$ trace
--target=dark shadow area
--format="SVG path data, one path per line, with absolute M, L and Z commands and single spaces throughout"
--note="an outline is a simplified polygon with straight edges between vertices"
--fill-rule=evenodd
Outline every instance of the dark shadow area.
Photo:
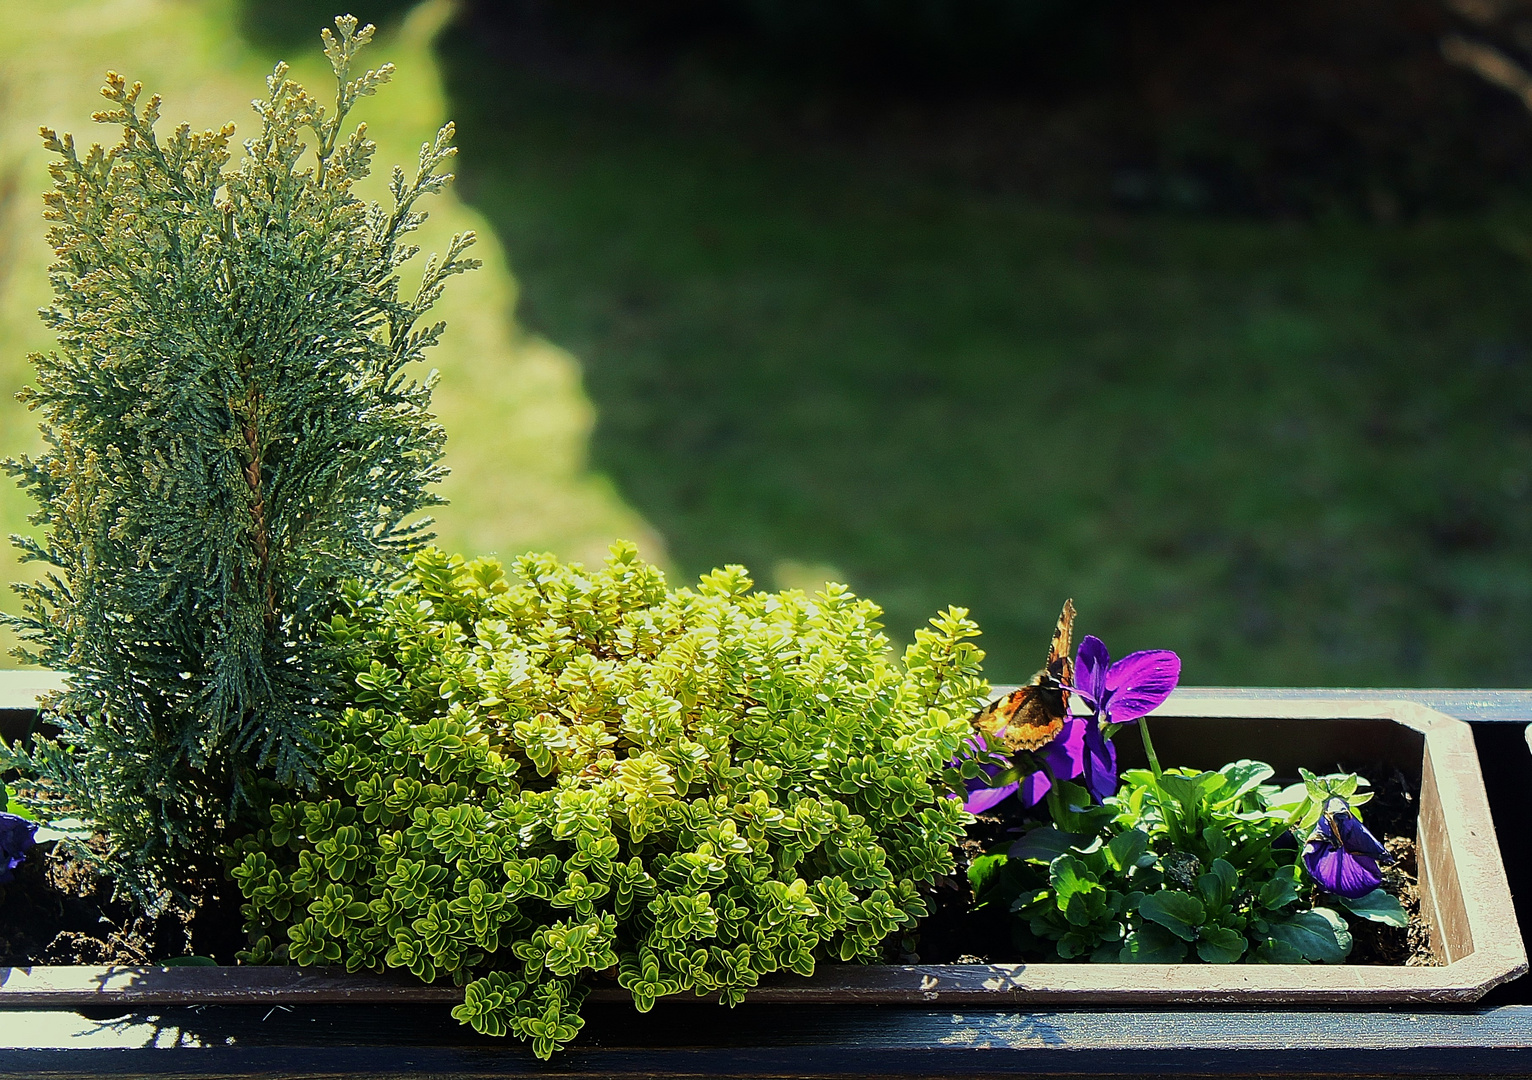
M 750 1006 L 729 1010 L 709 1004 L 660 1005 L 646 1017 L 625 1006 L 589 1007 L 586 1027 L 574 1045 L 549 1063 L 538 1063 L 523 1045 L 476 1036 L 435 1010 L 357 1006 L 266 1009 L 261 1007 L 159 1008 L 92 1020 L 68 1016 L 81 1033 L 64 1049 L 10 1051 L 0 1044 L 0 1066 L 16 1076 L 323 1076 L 473 1078 L 494 1076 L 639 1077 L 669 1076 L 846 1078 L 1028 1075 L 1098 1077 L 1187 1075 L 1238 1076 L 1348 1077 L 1524 1075 L 1524 1036 L 1518 1016 L 1423 1008 L 1395 1014 L 1345 1009 L 1314 1011 L 1236 1010 L 1027 1010 Z M 65 1016 L 45 1014 L 55 1028 Z
M 1118 26 L 1131 8 L 1122 0 L 873 0 L 656 0 L 638 5 L 617 0 L 507 0 L 473 5 L 476 20 L 624 58 L 669 64 L 696 63 L 768 83 L 795 83 L 817 93 L 832 90 L 945 99 L 1020 87 L 1049 94 L 1114 81 L 1127 52 Z

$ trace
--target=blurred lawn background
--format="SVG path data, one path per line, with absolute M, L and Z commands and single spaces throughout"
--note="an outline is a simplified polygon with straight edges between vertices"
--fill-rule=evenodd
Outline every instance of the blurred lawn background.
M 438 248 L 453 229 L 479 228 L 487 267 L 448 292 L 438 408 L 449 433 L 450 504 L 438 515 L 444 544 L 473 553 L 540 547 L 590 559 L 615 535 L 631 536 L 680 575 L 744 561 L 763 585 L 812 587 L 834 576 L 883 604 L 896 639 L 948 603 L 970 607 L 984 628 L 992 680 L 1022 679 L 1038 665 L 1061 600 L 1074 596 L 1083 630 L 1103 635 L 1116 653 L 1152 646 L 1178 650 L 1188 683 L 1291 685 L 1532 685 L 1532 267 L 1525 257 L 1532 205 L 1511 186 L 1459 208 L 1372 212 L 1242 213 L 1170 197 L 1131 207 L 1055 199 L 949 174 L 912 154 L 863 152 L 854 139 L 810 137 L 763 122 L 748 79 L 733 87 L 683 68 L 684 94 L 636 94 L 617 76 L 518 57 L 477 23 L 432 0 L 354 6 L 385 28 L 372 60 L 399 63 L 397 83 L 359 108 L 387 163 L 405 161 L 446 115 L 459 121 L 460 183 L 435 209 L 423 247 Z M 312 90 L 324 85 L 315 33 L 333 11 L 311 0 L 235 4 L 221 0 L 0 0 L 0 193 L 0 387 L 24 383 L 27 351 L 47 345 L 32 311 L 47 298 L 38 196 L 47 183 L 37 124 L 84 133 L 102 69 L 111 66 L 163 93 L 169 120 L 242 121 L 273 58 L 285 55 Z M 0 423 L 0 452 L 26 451 L 35 438 L 29 416 L 11 405 Z M 0 525 L 20 531 L 27 508 L 8 484 L 0 489 Z M 1149 186 L 1180 191 L 1175 172 Z

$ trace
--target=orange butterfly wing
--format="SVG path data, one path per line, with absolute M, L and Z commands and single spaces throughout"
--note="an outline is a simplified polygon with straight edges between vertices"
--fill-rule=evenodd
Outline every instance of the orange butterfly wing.
M 984 734 L 990 745 L 1011 751 L 1039 749 L 1053 739 L 1062 729 L 1068 713 L 1069 692 L 1067 686 L 1072 683 L 1073 669 L 1070 647 L 1075 609 L 1070 599 L 1065 604 L 1055 628 L 1044 668 L 1037 672 L 1027 684 L 989 703 L 972 718 L 973 725 Z

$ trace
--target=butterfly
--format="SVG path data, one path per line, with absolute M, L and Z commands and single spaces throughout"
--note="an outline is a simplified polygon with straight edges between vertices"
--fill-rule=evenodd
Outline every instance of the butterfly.
M 1036 750 L 1050 742 L 1062 729 L 1068 713 L 1069 686 L 1073 681 L 1073 662 L 1069 652 L 1075 611 L 1072 600 L 1066 600 L 1053 634 L 1045 666 L 1034 675 L 1029 683 L 991 702 L 973 716 L 972 723 L 986 738 L 991 746 L 1009 751 Z

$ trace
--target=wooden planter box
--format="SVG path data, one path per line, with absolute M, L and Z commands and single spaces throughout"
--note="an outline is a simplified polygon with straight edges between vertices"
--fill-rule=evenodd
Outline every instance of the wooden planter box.
M 1421 795 L 1417 841 L 1423 912 L 1432 924 L 1431 947 L 1441 967 L 1091 964 L 823 966 L 813 978 L 778 977 L 749 993 L 755 1003 L 957 1005 L 1004 1008 L 1019 1005 L 1359 1005 L 1468 1003 L 1528 970 L 1469 725 L 1417 703 L 1354 697 L 1292 699 L 1279 693 L 1180 691 L 1153 718 L 1155 741 L 1163 762 L 1211 769 L 1241 757 L 1266 760 L 1283 776 L 1295 776 L 1300 765 L 1319 771 L 1380 765 L 1401 770 Z M 449 1003 L 462 998 L 458 988 L 421 986 L 406 979 L 349 975 L 337 969 L 209 967 L 165 968 L 38 967 L 0 970 L 0 1007 L 66 1007 L 193 1004 Z M 26 673 L 3 673 L 14 682 L 0 685 L 0 722 L 30 720 Z M 621 1001 L 626 993 L 614 986 L 596 989 L 594 1000 Z M 1125 766 L 1133 765 L 1137 739 L 1121 741 Z

